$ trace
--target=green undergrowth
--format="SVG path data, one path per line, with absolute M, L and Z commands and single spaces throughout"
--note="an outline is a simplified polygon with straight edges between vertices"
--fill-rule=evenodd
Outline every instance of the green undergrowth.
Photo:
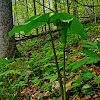
M 43 41 L 43 38 L 40 38 L 31 40 L 27 40 L 27 41 L 17 45 L 18 50 L 22 53 L 22 57 L 10 60 L 6 59 L 0 59 L 0 99 L 7 100 L 17 100 L 18 93 L 22 91 L 24 89 L 21 87 L 26 86 L 30 87 L 35 84 L 37 84 L 35 85 L 41 89 L 41 90 L 45 90 L 49 91 L 48 94 L 49 95 L 54 94 L 52 93 L 59 94 L 58 92 L 59 88 L 56 89 L 56 88 L 52 87 L 55 83 L 58 77 L 55 63 L 54 58 L 51 41 L 48 41 L 50 36 L 48 34 L 45 39 L 44 44 L 40 44 L 42 43 L 39 41 Z M 69 89 L 70 93 L 69 95 L 75 96 L 76 95 L 84 95 L 88 94 L 92 95 L 97 94 L 100 92 L 99 90 L 99 86 L 100 78 L 98 74 L 97 69 L 99 70 L 100 65 L 96 66 L 92 60 L 89 64 L 87 61 L 89 61 L 90 58 L 86 58 L 88 57 L 80 51 L 80 47 L 81 49 L 84 48 L 79 45 L 83 43 L 82 42 L 79 35 L 72 34 L 67 37 L 67 46 L 66 55 L 68 54 L 70 55 L 66 56 L 66 74 L 67 82 L 72 82 L 71 84 L 73 85 L 65 87 Z M 57 53 L 58 60 L 59 66 L 61 73 L 62 76 L 63 74 L 63 69 L 62 71 L 63 63 L 62 61 L 63 57 L 63 53 L 61 43 L 61 38 L 58 39 L 54 41 L 54 42 Z M 89 37 L 87 41 L 90 41 L 91 35 L 92 33 L 90 32 L 94 32 L 96 36 L 95 35 L 94 40 L 96 39 L 99 32 L 98 29 L 99 26 L 98 25 L 96 26 L 91 26 L 87 28 L 85 28 L 86 34 L 87 32 L 87 37 Z M 91 71 L 87 70 L 90 68 L 94 69 Z M 54 91 L 50 91 L 54 88 L 56 90 Z M 45 83 L 46 80 L 49 80 L 49 82 Z M 54 96 L 53 99 L 48 99 L 51 100 L 55 100 Z M 56 34 L 55 32 L 54 36 Z M 97 63 L 97 61 L 94 62 Z M 31 82 L 29 81 L 30 79 L 31 81 Z M 56 99 L 56 100 L 60 100 L 58 99 Z M 74 78 L 77 77 L 76 79 Z M 73 44 L 73 48 L 72 46 Z M 92 61 L 92 65 L 91 63 Z

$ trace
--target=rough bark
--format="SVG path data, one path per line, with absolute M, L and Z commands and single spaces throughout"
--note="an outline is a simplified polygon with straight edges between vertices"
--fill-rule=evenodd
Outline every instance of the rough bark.
M 15 52 L 16 46 L 16 44 L 14 36 L 9 39 L 7 44 L 8 34 L 8 32 L 13 28 L 13 24 L 12 11 L 12 1 L 10 0 L 0 0 L 0 58 L 5 58 L 3 57 L 12 58 Z

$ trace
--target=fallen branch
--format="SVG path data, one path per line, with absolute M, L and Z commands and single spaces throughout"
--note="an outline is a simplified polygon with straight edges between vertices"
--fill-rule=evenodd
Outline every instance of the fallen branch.
M 47 31 L 43 32 L 40 34 L 27 36 L 22 37 L 22 39 L 18 40 L 16 40 L 16 43 L 23 41 L 25 41 L 29 39 L 34 39 L 32 38 L 40 37 L 46 35 L 50 33 L 50 31 Z M 52 33 L 60 31 L 60 29 L 55 29 L 57 30 L 53 30 L 51 31 Z
M 32 38 L 40 37 L 46 35 L 50 33 L 50 31 L 47 31 L 43 32 L 40 34 L 35 35 L 25 36 L 18 40 L 16 40 L 16 43 L 20 43 L 21 41 L 25 41 L 29 39 L 34 39 Z M 90 22 L 95 20 L 95 18 L 92 18 L 94 19 L 83 21 L 85 22 L 81 22 L 82 24 L 86 24 Z M 51 31 L 52 33 L 60 31 L 60 29 L 55 29 L 57 30 L 53 30 Z M 96 20 L 100 20 L 100 18 L 98 17 L 96 17 Z

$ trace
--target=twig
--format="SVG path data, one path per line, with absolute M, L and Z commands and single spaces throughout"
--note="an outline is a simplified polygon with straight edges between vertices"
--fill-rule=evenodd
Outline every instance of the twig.
M 51 11 L 55 13 L 55 11 L 44 5 L 37 1 L 36 2 L 42 6 L 43 6 Z
M 76 0 L 74 0 L 76 3 L 81 5 L 82 6 L 86 6 L 90 8 L 95 7 L 100 7 L 100 5 L 93 5 L 95 6 L 89 5 L 85 5 L 80 3 Z
M 55 32 L 60 31 L 60 29 L 55 29 L 57 30 L 47 31 L 43 32 L 40 34 L 27 36 L 22 37 L 22 39 L 16 40 L 16 42 L 27 41 L 25 40 L 36 38 L 34 37 L 39 37 L 49 34 L 50 32 L 54 33 Z

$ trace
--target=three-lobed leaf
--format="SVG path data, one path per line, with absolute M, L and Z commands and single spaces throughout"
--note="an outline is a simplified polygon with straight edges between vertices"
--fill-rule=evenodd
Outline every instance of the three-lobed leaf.
M 15 34 L 16 33 L 20 33 L 18 32 L 24 31 L 25 33 L 26 34 L 30 32 L 33 28 L 37 28 L 41 26 L 46 24 L 48 21 L 49 17 L 49 13 L 46 13 L 46 14 L 35 16 L 32 17 L 25 21 L 25 23 L 21 25 L 16 26 L 9 32 L 8 36 L 9 38 Z
M 56 20 L 60 19 L 58 20 L 66 22 L 70 21 L 68 22 L 72 21 L 68 31 L 69 32 L 73 34 L 77 34 L 82 35 L 80 36 L 84 39 L 86 39 L 86 36 L 84 31 L 83 26 L 78 20 L 78 19 L 74 17 L 74 16 L 67 13 L 57 13 L 53 15 L 49 18 L 48 24 L 52 23 L 57 26 L 56 21 L 59 25 L 58 25 L 60 28 L 60 25 Z M 66 31 L 67 31 L 67 30 L 66 29 Z
M 47 23 L 50 24 L 50 23 L 54 23 L 55 26 L 55 21 L 58 19 L 63 22 L 65 22 L 70 23 L 68 22 L 72 21 L 70 26 L 69 31 L 71 33 L 75 33 L 81 35 L 81 37 L 85 39 L 86 37 L 86 36 L 83 29 L 83 25 L 79 22 L 77 18 L 74 17 L 74 16 L 67 13 L 57 13 L 53 15 L 52 15 L 50 18 L 49 13 L 44 13 L 46 14 L 33 16 L 32 17 L 25 21 L 25 23 L 21 25 L 16 26 L 10 31 L 8 35 L 9 37 L 9 38 L 15 34 L 16 33 L 20 33 L 18 32 L 24 31 L 25 33 L 26 34 L 32 30 L 33 28 L 37 28 Z

